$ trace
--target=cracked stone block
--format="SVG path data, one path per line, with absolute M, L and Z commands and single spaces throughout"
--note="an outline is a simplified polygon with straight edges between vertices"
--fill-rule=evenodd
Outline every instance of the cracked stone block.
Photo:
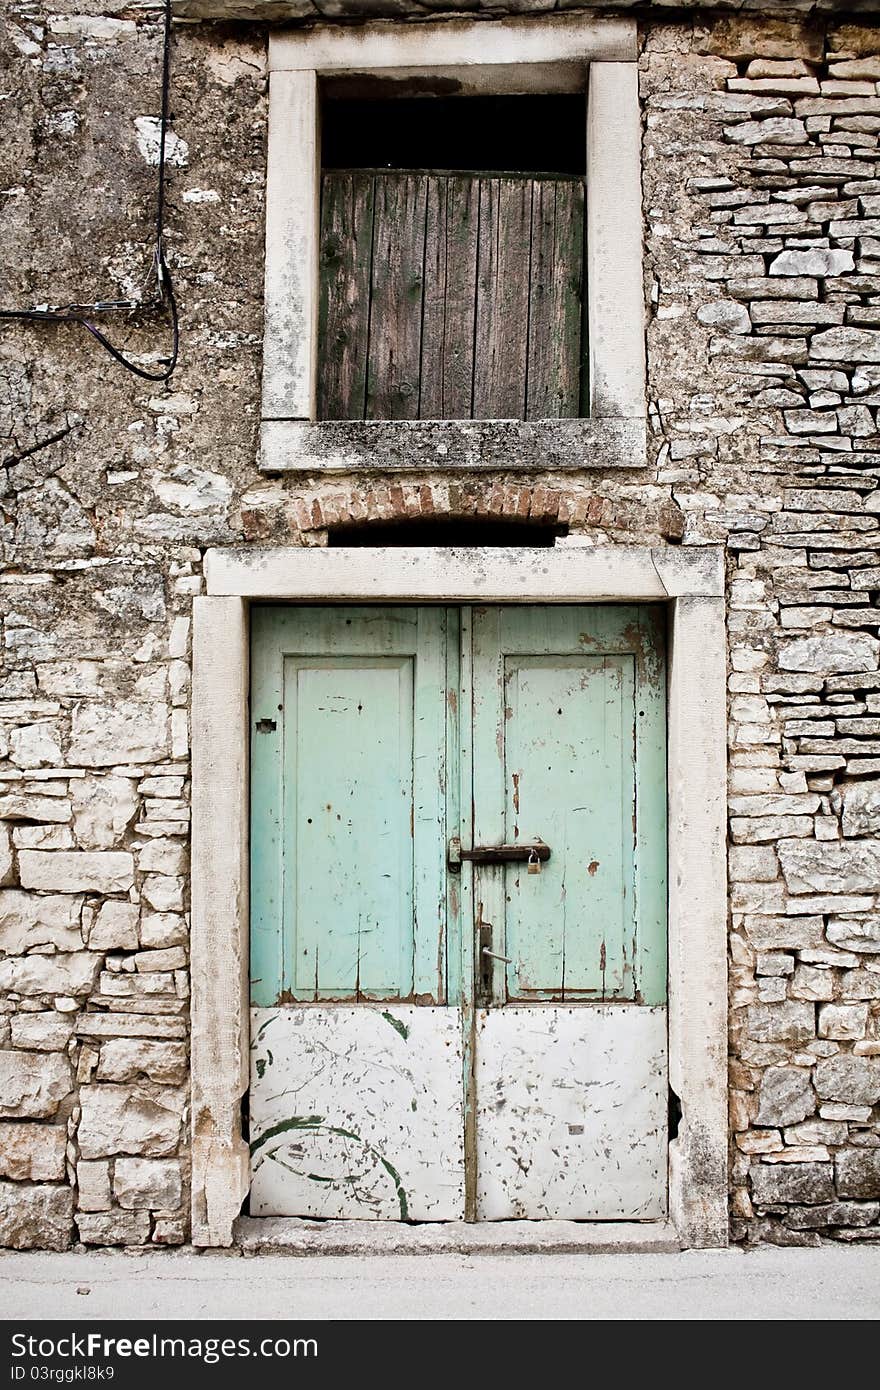
M 777 848 L 783 875 L 789 891 L 796 894 L 876 892 L 880 878 L 880 841 L 864 840 L 844 842 L 819 842 L 807 840 L 782 840 Z
M 14 1047 L 47 1052 L 59 1052 L 65 1049 L 73 1033 L 74 1021 L 69 1015 L 49 1010 L 37 1013 L 17 1013 L 10 1018 L 11 1038 Z
M 53 956 L 32 955 L 19 958 L 8 957 L 0 962 L 0 988 L 26 995 L 49 995 L 72 997 L 90 993 L 94 986 L 103 958 L 93 952 L 81 951 Z
M 83 1212 L 100 1212 L 110 1210 L 113 1204 L 110 1182 L 108 1161 L 84 1160 L 78 1163 L 76 1170 L 78 1194 L 77 1208 Z
M 815 1068 L 815 1088 L 822 1101 L 840 1102 L 849 1105 L 875 1105 L 880 1099 L 880 1060 L 846 1055 L 837 1055 L 820 1061 Z
M 139 909 L 138 905 L 115 899 L 103 903 L 87 937 L 90 950 L 137 950 L 139 945 L 138 930 Z
M 757 1042 L 775 1042 L 802 1043 L 815 1037 L 815 1016 L 813 1006 L 809 1003 L 789 1000 L 781 1003 L 751 1005 L 746 1011 L 746 1025 L 749 1038 Z
M 839 635 L 818 636 L 799 639 L 781 644 L 779 655 L 779 667 L 783 671 L 834 673 L 876 671 L 880 662 L 880 642 L 865 634 L 844 633 Z
M 180 1137 L 185 1095 L 169 1089 L 157 1092 L 156 1097 L 137 1087 L 105 1084 L 93 1084 L 82 1087 L 80 1093 L 82 1112 L 78 1134 L 81 1153 L 85 1159 L 115 1154 L 166 1156 L 175 1153 Z
M 793 1229 L 821 1229 L 825 1227 L 866 1227 L 872 1225 L 880 1215 L 880 1203 L 862 1203 L 847 1201 L 840 1201 L 825 1205 L 789 1211 L 785 1217 L 785 1224 Z
M 139 1080 L 142 1076 L 154 1082 L 176 1085 L 184 1082 L 187 1071 L 187 1057 L 185 1044 L 179 1042 L 142 1039 L 115 1038 L 107 1040 L 101 1047 L 97 1077 L 98 1081 L 126 1082 Z
M 47 1054 L 37 1051 L 14 1050 L 0 1052 L 0 1116 L 11 1118 L 49 1118 L 55 1114 L 61 1101 L 69 1094 L 72 1088 L 72 1076 L 70 1064 L 65 1054 Z
M 124 852 L 52 851 L 22 850 L 19 856 L 20 877 L 23 887 L 53 891 L 109 893 L 126 892 L 132 887 L 134 880 L 132 854 Z
M 77 1213 L 76 1222 L 81 1242 L 88 1245 L 112 1245 L 135 1246 L 147 1243 L 150 1233 L 150 1220 L 148 1214 L 139 1212 L 109 1211 L 110 1212 Z
M 846 785 L 834 800 L 842 806 L 842 827 L 844 836 L 848 838 L 876 834 L 880 827 L 880 781 L 867 780 Z
M 835 1159 L 835 1173 L 838 1194 L 842 1197 L 872 1199 L 880 1198 L 880 1148 L 847 1150 L 838 1154 Z
M 795 1067 L 770 1067 L 765 1071 L 761 1080 L 759 1094 L 759 1109 L 754 1121 L 758 1125 L 778 1126 L 798 1123 L 814 1113 L 816 1106 L 816 1098 L 812 1088 L 809 1070 Z
M 786 1165 L 753 1164 L 750 1170 L 753 1201 L 760 1206 L 771 1206 L 779 1203 L 818 1204 L 833 1201 L 836 1195 L 832 1178 L 832 1167 L 830 1163 L 793 1163 Z
M 110 704 L 95 701 L 83 702 L 73 706 L 72 731 L 69 759 L 72 765 L 90 767 L 145 763 L 160 760 L 167 755 L 168 710 L 164 702 L 130 701 L 121 700 Z
M 74 783 L 72 789 L 72 802 L 74 829 L 78 843 L 86 850 L 109 850 L 118 844 L 135 815 L 138 803 L 134 782 L 127 778 L 107 776 L 84 778 Z
M 180 1245 L 186 1240 L 186 1230 L 183 1220 L 162 1218 L 155 1221 L 153 1236 L 153 1242 L 162 1245 Z
M 165 948 L 185 943 L 188 936 L 186 922 L 183 916 L 177 913 L 143 912 L 140 921 L 140 939 L 142 947 L 151 948 Z
M 171 1159 L 121 1158 L 116 1160 L 114 1176 L 114 1192 L 121 1207 L 133 1210 L 173 1210 L 180 1205 L 182 1198 L 182 1185 L 179 1161 Z
M 60 1251 L 69 1248 L 73 1233 L 73 1192 L 69 1187 L 58 1185 L 35 1185 L 2 1181 L 0 1185 L 0 1246 L 16 1249 L 44 1249 Z
M 880 916 L 867 918 L 846 920 L 830 920 L 827 930 L 828 940 L 839 949 L 850 952 L 880 954 Z
M 67 1134 L 66 1126 L 9 1121 L 0 1123 L 0 1176 L 21 1182 L 26 1181 L 39 1182 L 64 1180 L 66 1173 L 66 1156 Z
M 36 946 L 52 945 L 59 951 L 75 951 L 83 949 L 83 942 L 79 924 L 82 901 L 81 896 L 34 894 L 11 888 L 0 891 L 0 950 L 9 955 L 20 955 Z
M 189 859 L 187 846 L 179 840 L 164 838 L 156 838 L 143 845 L 138 851 L 137 856 L 138 870 L 143 873 L 151 872 L 172 876 L 184 874 L 188 871 Z
M 862 1039 L 865 1035 L 868 1016 L 868 1006 L 865 1002 L 857 1004 L 824 1004 L 819 1011 L 819 1037 L 837 1040 L 850 1041 Z

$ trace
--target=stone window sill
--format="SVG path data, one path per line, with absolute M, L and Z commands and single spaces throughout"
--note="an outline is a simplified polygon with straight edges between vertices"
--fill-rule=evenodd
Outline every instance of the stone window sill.
M 260 470 L 265 473 L 447 472 L 498 471 L 567 471 L 644 468 L 646 460 L 646 423 L 643 416 L 559 420 L 347 421 L 312 422 L 294 419 L 267 419 L 262 422 Z

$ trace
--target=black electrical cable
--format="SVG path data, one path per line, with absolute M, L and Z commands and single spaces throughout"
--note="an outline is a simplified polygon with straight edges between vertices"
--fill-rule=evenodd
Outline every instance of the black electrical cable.
M 164 251 L 165 151 L 169 109 L 170 72 L 171 0 L 165 0 L 157 196 L 154 251 L 152 270 L 156 280 L 156 293 L 151 299 L 102 301 L 90 304 L 74 304 L 17 310 L 0 310 L 0 320 L 19 320 L 58 323 L 77 323 L 87 330 L 115 360 L 132 373 L 148 381 L 167 382 L 176 368 L 179 349 L 179 330 L 178 311 L 171 278 Z M 170 357 L 161 359 L 166 365 L 162 371 L 153 372 L 139 366 L 115 346 L 87 315 L 121 311 L 155 311 L 166 309 L 171 322 L 172 345 Z

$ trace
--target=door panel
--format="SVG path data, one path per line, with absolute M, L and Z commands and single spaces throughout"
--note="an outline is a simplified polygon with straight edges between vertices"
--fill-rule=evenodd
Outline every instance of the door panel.
M 569 656 L 507 657 L 505 661 L 505 841 L 530 843 L 541 837 L 552 847 L 552 857 L 536 876 L 519 863 L 506 871 L 506 953 L 513 958 L 507 972 L 507 998 L 632 998 L 632 880 L 634 793 L 633 742 L 633 657 Z
M 665 1003 L 666 964 L 665 681 L 662 615 L 648 608 L 623 606 L 475 608 L 473 612 L 474 844 L 546 842 L 552 855 L 539 874 L 529 874 L 522 863 L 477 868 L 474 893 L 481 922 L 491 924 L 492 950 L 512 960 L 494 964 L 491 995 L 497 1007 L 515 999 L 631 1000 L 645 1004 Z
M 462 1050 L 460 1010 L 395 1004 L 383 1007 L 331 1005 L 252 1010 L 251 1214 L 330 1218 L 434 1221 L 461 1219 L 464 1209 Z
M 411 834 L 413 754 L 413 659 L 409 657 L 364 659 L 341 657 L 321 663 L 312 658 L 287 657 L 284 675 L 286 821 L 290 835 L 289 952 L 295 998 L 408 997 L 413 986 L 413 838 Z
M 663 1218 L 666 1208 L 667 1097 L 666 1092 L 666 1009 L 627 1005 L 521 1006 L 477 1011 L 476 1052 L 477 1212 L 482 1220 L 516 1219 L 643 1220 Z
M 459 1004 L 445 1008 L 448 924 L 452 923 L 457 965 L 456 900 L 446 892 L 447 745 L 457 748 L 454 713 L 458 676 L 458 613 L 432 608 L 256 608 L 252 616 L 252 976 L 250 1124 L 252 1163 L 251 1209 L 254 1213 L 358 1219 L 457 1219 L 464 1211 L 462 1028 Z
M 253 1003 L 418 998 L 421 1002 L 444 1003 L 446 995 L 446 862 L 447 628 L 452 624 L 452 650 L 457 654 L 457 615 L 438 608 L 288 608 L 259 606 L 252 615 L 252 728 L 251 971 Z

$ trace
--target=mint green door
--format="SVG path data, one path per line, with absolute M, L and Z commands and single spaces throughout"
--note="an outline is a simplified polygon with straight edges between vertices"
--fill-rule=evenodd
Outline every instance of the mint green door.
M 250 1101 L 253 1213 L 421 1220 L 533 1218 L 655 1219 L 666 1212 L 665 670 L 662 613 L 636 607 L 266 607 L 252 612 L 252 1067 Z
M 252 616 L 252 1001 L 256 1003 L 415 999 L 442 1005 L 447 995 L 445 842 L 448 780 L 446 670 L 449 629 L 457 652 L 457 612 L 436 608 L 365 609 L 257 607 Z

